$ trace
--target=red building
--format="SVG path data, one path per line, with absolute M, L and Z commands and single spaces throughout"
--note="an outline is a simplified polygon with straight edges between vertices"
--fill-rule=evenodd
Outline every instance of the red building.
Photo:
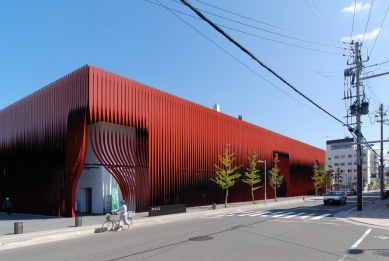
M 281 174 L 284 178 L 284 183 L 277 191 L 277 196 L 294 196 L 303 195 L 313 190 L 312 167 L 317 160 L 321 164 L 325 164 L 325 151 L 183 99 L 93 66 L 84 66 L 0 111 L 0 167 L 3 173 L 0 177 L 0 198 L 11 197 L 16 212 L 64 216 L 74 216 L 77 184 L 83 171 L 91 167 L 86 161 L 88 149 L 92 150 L 100 165 L 112 175 L 119 186 L 124 199 L 133 203 L 137 212 L 147 210 L 149 206 L 170 202 L 178 194 L 181 202 L 191 206 L 224 202 L 224 192 L 209 179 L 215 176 L 214 164 L 218 162 L 218 154 L 222 155 L 227 143 L 236 156 L 236 165 L 244 164 L 240 171 L 245 172 L 249 164 L 247 157 L 249 151 L 256 150 L 260 160 L 266 160 L 268 171 L 272 166 L 274 152 L 279 153 Z M 239 181 L 230 191 L 229 202 L 249 201 L 251 196 L 246 183 Z M 263 199 L 263 187 L 255 192 L 256 199 Z M 267 186 L 268 198 L 274 197 L 274 192 Z M 264 166 L 258 165 L 262 174 Z

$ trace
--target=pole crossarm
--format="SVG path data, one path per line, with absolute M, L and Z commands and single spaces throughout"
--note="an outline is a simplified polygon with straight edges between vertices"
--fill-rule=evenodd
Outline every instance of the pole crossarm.
M 385 73 L 378 74 L 364 77 L 360 78 L 361 82 L 363 80 L 367 80 L 368 79 L 377 77 L 389 74 L 389 72 L 385 72 Z
M 374 143 L 385 142 L 389 142 L 389 140 L 375 140 L 377 141 L 372 141 L 358 142 L 360 143 L 356 142 L 344 143 L 344 145 L 352 145 L 365 144 Z

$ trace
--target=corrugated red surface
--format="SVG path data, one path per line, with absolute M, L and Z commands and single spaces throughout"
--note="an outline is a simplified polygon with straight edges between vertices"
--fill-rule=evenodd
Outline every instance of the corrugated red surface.
M 277 196 L 293 196 L 302 195 L 313 189 L 312 180 L 312 166 L 317 159 L 321 165 L 325 162 L 325 152 L 319 149 L 232 117 L 92 66 L 86 66 L 55 82 L 47 87 L 0 111 L 0 167 L 6 170 L 6 175 L 0 175 L 1 197 L 9 196 L 14 199 L 15 208 L 21 212 L 68 216 L 74 215 L 73 205 L 76 185 L 84 164 L 86 149 L 86 135 L 93 135 L 93 150 L 100 161 L 117 180 L 125 199 L 135 201 L 137 211 L 144 211 L 151 205 L 185 203 L 191 206 L 224 202 L 224 192 L 209 180 L 215 175 L 214 164 L 218 162 L 218 154 L 222 154 L 227 143 L 231 145 L 231 150 L 236 153 L 236 165 L 243 164 L 242 173 L 249 164 L 247 157 L 250 150 L 257 150 L 259 160 L 267 160 L 268 171 L 271 167 L 274 152 L 279 153 L 281 174 L 285 175 L 285 183 L 277 192 Z M 90 133 L 86 133 L 86 124 L 106 122 L 132 127 L 136 129 L 135 137 L 124 133 L 98 127 L 93 128 Z M 229 201 L 233 202 L 251 200 L 249 189 L 243 182 L 238 182 L 230 192 Z M 263 188 L 255 192 L 256 199 L 263 199 Z M 268 185 L 267 189 L 269 198 L 273 196 L 273 192 Z M 263 164 L 258 164 L 259 168 L 263 171 Z
M 79 170 L 83 165 L 82 150 L 84 135 L 85 116 L 88 106 L 88 66 L 84 66 L 78 70 L 56 81 L 42 89 L 5 108 L 0 111 L 0 166 L 1 170 L 0 181 L 0 198 L 10 197 L 16 212 L 42 214 L 60 216 L 70 216 L 72 211 L 72 190 L 76 181 Z
M 222 154 L 226 145 L 231 143 L 231 148 L 236 154 L 236 165 L 244 164 L 243 173 L 248 165 L 247 155 L 250 150 L 257 150 L 259 159 L 267 161 L 267 167 L 271 167 L 274 152 L 280 153 L 280 161 L 281 174 L 285 176 L 285 184 L 277 192 L 279 196 L 292 196 L 303 195 L 313 188 L 311 177 L 313 164 L 317 160 L 323 164 L 325 160 L 325 152 L 319 149 L 259 127 L 150 87 L 95 67 L 90 66 L 89 90 L 90 118 L 92 122 L 106 121 L 133 127 L 139 131 L 141 136 L 147 138 L 147 154 L 142 157 L 148 167 L 148 195 L 140 195 L 136 197 L 138 210 L 144 210 L 144 206 L 174 203 L 177 192 L 180 203 L 186 203 L 190 206 L 223 202 L 224 193 L 209 180 L 215 175 L 214 164 L 218 162 L 217 154 Z M 229 201 L 251 200 L 248 189 L 243 182 L 239 182 L 231 191 Z M 256 195 L 257 200 L 263 198 L 263 191 L 257 190 Z M 269 197 L 273 196 L 273 191 L 268 189 Z M 145 175 L 138 173 L 137 177 Z M 103 135 L 99 139 L 104 140 Z

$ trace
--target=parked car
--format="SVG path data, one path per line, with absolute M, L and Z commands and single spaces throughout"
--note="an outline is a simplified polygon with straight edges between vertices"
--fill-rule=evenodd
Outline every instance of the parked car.
M 325 205 L 334 203 L 341 204 L 346 204 L 347 198 L 346 193 L 342 191 L 331 191 L 325 195 L 323 200 L 324 204 Z
M 349 196 L 353 195 L 353 191 L 352 193 L 351 189 L 342 189 L 341 191 L 345 193 L 347 195 L 345 196 Z
M 353 194 L 351 195 L 357 195 L 357 190 L 355 189 L 349 189 L 351 190 Z

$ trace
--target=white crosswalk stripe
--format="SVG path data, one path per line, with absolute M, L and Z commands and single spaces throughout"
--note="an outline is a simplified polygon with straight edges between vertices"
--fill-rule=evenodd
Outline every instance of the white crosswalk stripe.
M 294 212 L 289 212 L 285 213 L 276 215 L 271 216 L 273 217 L 281 217 L 286 215 L 296 213 Z
M 322 214 L 324 215 L 317 216 L 311 219 L 316 220 L 317 220 L 327 216 L 330 216 L 332 214 Z
M 312 213 L 298 217 L 300 219 L 305 219 L 313 216 L 315 214 Z
M 258 212 L 255 214 L 251 214 L 248 216 L 263 216 L 271 212 Z
M 290 218 L 303 215 L 307 213 L 297 213 L 297 214 L 285 216 L 282 218 Z
M 252 217 L 263 217 L 280 218 L 284 218 L 289 219 L 293 218 L 300 219 L 308 219 L 317 220 L 321 219 L 325 217 L 332 216 L 332 214 L 325 213 L 325 214 L 318 215 L 315 213 L 308 213 L 304 212 L 296 213 L 295 211 L 291 212 L 283 211 L 278 212 L 256 211 L 246 211 L 248 212 L 241 211 L 237 211 L 232 213 L 219 215 L 215 216 L 215 218 L 236 216 L 241 217 L 247 216 Z

